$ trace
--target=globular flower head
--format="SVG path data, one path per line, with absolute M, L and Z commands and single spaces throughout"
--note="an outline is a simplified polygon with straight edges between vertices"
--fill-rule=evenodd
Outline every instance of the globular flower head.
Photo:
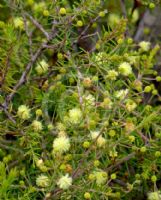
M 106 77 L 111 80 L 116 80 L 117 76 L 118 76 L 118 72 L 114 70 L 109 70 L 107 76 Z
M 85 192 L 84 194 L 84 198 L 87 199 L 91 199 L 91 194 L 89 192 Z
M 38 116 L 42 116 L 43 113 L 41 109 L 37 109 L 36 112 L 37 117 Z
M 93 140 L 97 138 L 99 135 L 100 134 L 99 131 L 91 131 L 91 137 Z
M 70 110 L 69 111 L 69 119 L 68 119 L 70 123 L 75 124 L 81 123 L 80 122 L 82 118 L 82 111 L 78 108 L 74 108 Z
M 137 104 L 132 100 L 131 99 L 127 99 L 126 104 L 126 109 L 130 112 L 132 112 L 137 106 Z
M 132 69 L 130 64 L 126 62 L 124 62 L 120 64 L 118 68 L 118 69 L 121 75 L 122 74 L 123 76 L 127 76 L 131 74 L 132 74 Z
M 113 13 L 109 14 L 108 21 L 108 22 L 110 25 L 110 26 L 114 27 L 115 26 L 119 23 L 120 19 L 119 15 Z
M 38 132 L 42 130 L 42 123 L 40 121 L 34 120 L 32 123 L 33 130 Z
M 133 86 L 137 91 L 141 92 L 139 91 L 142 91 L 142 85 L 143 85 L 141 81 L 137 79 L 133 82 Z
M 59 131 L 58 133 L 58 137 L 66 137 L 67 135 L 68 134 L 64 131 Z
M 161 195 L 160 192 L 149 192 L 148 195 L 148 200 L 160 200 L 161 199 Z
M 13 20 L 13 21 L 15 28 L 18 28 L 23 30 L 24 28 L 24 22 L 22 17 L 15 17 Z
M 30 118 L 30 110 L 26 105 L 22 105 L 18 107 L 17 116 L 18 114 L 19 118 L 24 119 L 22 120 L 26 120 Z
M 90 77 L 87 77 L 83 79 L 83 83 L 82 81 L 84 87 L 88 88 L 92 86 L 92 79 L 91 81 Z
M 48 177 L 48 176 L 41 174 L 43 175 L 38 176 L 36 180 L 36 185 L 40 187 L 48 187 L 50 183 L 50 181 Z
M 104 52 L 100 52 L 95 56 L 95 60 L 96 64 L 100 64 L 105 63 L 106 59 L 106 53 Z
M 101 136 L 102 137 L 98 137 L 97 142 L 98 147 L 104 147 L 106 143 L 106 139 L 105 138 Z
M 56 124 L 57 129 L 60 131 L 65 131 L 66 129 L 65 125 L 63 123 L 59 122 Z
M 92 106 L 92 109 L 95 104 L 95 99 L 93 95 L 91 94 L 85 94 L 87 95 L 83 95 L 83 105 L 87 108 L 91 108 Z
M 91 135 L 92 140 L 96 140 L 96 143 L 98 147 L 104 147 L 106 143 L 106 140 L 103 136 L 102 138 L 102 134 L 101 136 L 99 131 L 93 131 L 92 130 Z
M 129 91 L 128 89 L 121 89 L 123 90 L 116 91 L 115 95 L 116 97 L 117 98 L 121 100 L 123 100 L 125 98 Z
M 104 98 L 103 102 L 99 105 L 104 108 L 109 108 L 110 109 L 112 107 L 113 103 L 109 97 L 105 97 L 107 98 Z
M 36 13 L 38 13 L 44 11 L 44 10 L 46 7 L 46 6 L 45 2 L 40 2 L 38 3 L 34 3 L 33 8 Z
M 114 159 L 115 158 L 118 156 L 118 152 L 116 150 L 112 150 L 109 152 L 109 156 Z
M 141 50 L 146 52 L 147 51 L 151 48 L 150 47 L 151 43 L 146 41 L 141 41 L 139 44 Z
M 44 165 L 44 163 L 42 159 L 38 159 L 37 161 L 36 159 L 36 166 L 39 167 L 43 165 Z
M 59 12 L 61 15 L 65 15 L 66 13 L 66 9 L 62 7 L 63 8 L 60 8 Z
M 126 121 L 125 126 L 125 130 L 128 132 L 132 132 L 135 128 L 135 124 L 131 121 Z
M 68 176 L 70 175 L 68 174 L 67 174 L 63 176 L 59 179 L 58 183 L 57 183 L 60 188 L 64 190 L 68 189 L 72 184 L 72 178 Z
M 52 123 L 49 123 L 47 127 L 49 129 L 47 130 L 51 130 L 50 131 L 54 129 L 54 127 Z
M 77 24 L 78 27 L 82 27 L 83 25 L 83 23 L 80 19 L 79 21 L 78 19 Z
M 105 183 L 107 180 L 107 173 L 104 171 L 96 171 L 94 172 L 96 183 L 99 187 L 100 185 L 105 184 Z
M 68 137 L 62 136 L 57 138 L 56 138 L 53 143 L 53 152 L 56 153 L 63 153 L 68 151 L 70 147 L 70 141 Z
M 47 72 L 49 67 L 48 63 L 44 60 L 41 60 L 40 63 L 38 63 L 35 69 L 39 75 L 41 75 Z

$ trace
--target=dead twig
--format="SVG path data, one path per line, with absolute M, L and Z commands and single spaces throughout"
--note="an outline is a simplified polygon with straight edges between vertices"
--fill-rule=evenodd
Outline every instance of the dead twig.
M 47 39 L 48 40 L 50 40 L 50 37 L 47 31 L 45 31 L 45 30 L 41 24 L 29 14 L 27 13 L 25 13 L 24 16 L 26 15 L 35 26 L 37 28 L 42 32 Z

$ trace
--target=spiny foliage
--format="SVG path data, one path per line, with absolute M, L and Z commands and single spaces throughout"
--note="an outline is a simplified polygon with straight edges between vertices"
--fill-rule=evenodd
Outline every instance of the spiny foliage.
M 91 199 L 95 200 L 102 199 L 139 199 L 146 198 L 150 200 L 159 198 L 160 191 L 161 139 L 160 90 L 158 86 L 161 80 L 161 76 L 155 69 L 157 62 L 156 56 L 160 53 L 160 43 L 154 45 L 149 41 L 134 41 L 135 34 L 140 15 L 147 10 L 151 11 L 155 6 L 159 6 L 158 2 L 140 1 L 139 8 L 133 10 L 133 1 L 127 1 L 125 5 L 123 1 L 70 1 L 60 0 L 54 1 L 14 0 L 3 0 L 0 6 L 0 88 L 0 159 L 0 199 L 9 200 L 18 199 L 22 200 L 41 199 L 47 200 L 54 199 Z

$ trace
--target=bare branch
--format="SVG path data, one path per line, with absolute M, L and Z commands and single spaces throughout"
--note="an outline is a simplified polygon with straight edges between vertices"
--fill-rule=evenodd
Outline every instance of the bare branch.
M 124 0 L 120 0 L 121 10 L 122 8 L 122 13 L 125 19 L 126 18 L 127 18 L 126 8 L 125 5 L 125 1 Z
M 143 15 L 140 21 L 135 34 L 134 36 L 134 40 L 137 42 L 140 41 L 141 37 L 143 34 L 143 32 L 145 24 L 145 20 L 149 14 L 149 10 L 146 10 Z
M 27 13 L 25 13 L 25 14 L 37 28 L 42 32 L 47 39 L 48 41 L 50 38 L 50 37 L 47 31 L 46 32 L 42 25 L 29 14 Z

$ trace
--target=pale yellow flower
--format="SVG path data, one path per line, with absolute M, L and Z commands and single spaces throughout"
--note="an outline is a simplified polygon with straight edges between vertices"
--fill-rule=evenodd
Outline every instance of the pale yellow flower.
M 106 77 L 111 80 L 116 80 L 117 76 L 118 76 L 118 72 L 114 70 L 109 70 L 107 76 Z
M 15 28 L 18 28 L 23 30 L 24 28 L 24 22 L 22 17 L 15 17 L 13 20 L 13 21 Z
M 66 129 L 65 125 L 63 123 L 59 122 L 56 124 L 57 129 L 60 131 L 65 131 Z
M 46 9 L 46 5 L 45 2 L 40 2 L 38 3 L 34 3 L 33 8 L 35 12 L 42 12 Z
M 95 56 L 95 60 L 96 64 L 100 64 L 105 63 L 107 54 L 104 52 L 100 52 Z
M 40 121 L 34 120 L 32 123 L 33 130 L 38 132 L 42 130 L 43 126 L 42 128 L 42 123 Z
M 118 68 L 119 71 L 121 75 L 126 76 L 130 75 L 131 73 L 132 75 L 132 69 L 130 64 L 126 62 L 124 62 L 120 64 Z
M 151 48 L 150 47 L 151 43 L 146 41 L 141 41 L 139 44 L 141 50 L 146 52 L 147 51 Z
M 91 94 L 86 94 L 84 95 L 83 95 L 82 99 L 83 97 L 83 105 L 88 108 L 91 108 L 92 106 L 92 109 L 95 104 L 95 99 L 93 95 Z
M 62 153 L 67 152 L 70 148 L 70 141 L 68 137 L 62 136 L 57 138 L 56 138 L 53 143 L 53 152 L 56 153 Z
M 137 105 L 133 100 L 129 99 L 126 101 L 126 109 L 130 112 L 132 112 L 137 106 Z
M 69 174 L 67 174 L 63 176 L 59 179 L 58 183 L 57 183 L 60 188 L 64 190 L 68 189 L 72 184 L 72 177 L 69 177 Z
M 69 111 L 69 119 L 68 117 L 69 122 L 73 124 L 77 124 L 81 122 L 82 116 L 82 111 L 78 108 L 74 108 L 70 110 Z
M 107 142 L 105 138 L 103 137 L 102 136 L 99 131 L 93 131 L 90 133 L 92 140 L 96 140 L 96 143 L 98 147 L 104 147 L 106 143 Z
M 116 91 L 115 94 L 116 98 L 121 99 L 119 100 L 123 100 L 127 95 L 129 91 L 128 89 L 121 89 L 123 90 Z
M 18 114 L 19 118 L 23 119 L 24 120 L 31 118 L 30 117 L 30 110 L 26 105 L 22 105 L 18 107 L 17 116 Z
M 113 27 L 117 25 L 120 21 L 120 19 L 119 15 L 112 13 L 110 15 L 109 13 L 108 20 L 108 25 L 109 25 Z
M 96 184 L 99 186 L 106 183 L 107 179 L 107 173 L 104 171 L 96 171 L 92 174 L 94 174 L 96 180 Z
M 148 197 L 147 200 L 160 200 L 161 198 L 161 196 L 160 191 L 158 192 L 152 192 L 148 193 Z
M 41 175 L 37 177 L 36 181 L 36 185 L 40 187 L 48 187 L 50 183 L 50 182 L 49 178 L 45 175 Z
M 44 60 L 41 60 L 37 65 L 35 69 L 39 75 L 41 75 L 47 72 L 49 67 L 48 63 Z

